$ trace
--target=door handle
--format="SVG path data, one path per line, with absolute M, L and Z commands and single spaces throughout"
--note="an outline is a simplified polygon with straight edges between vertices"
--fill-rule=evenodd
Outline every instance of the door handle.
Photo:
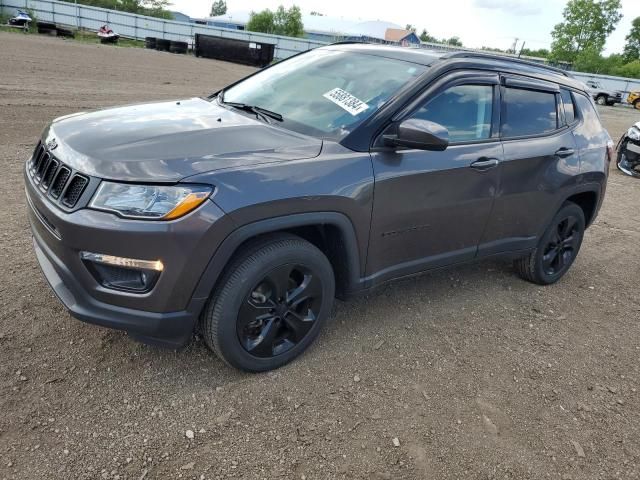
M 561 158 L 565 158 L 570 156 L 574 154 L 575 153 L 574 149 L 570 148 L 563 147 L 561 148 L 555 152 L 555 155 Z
M 488 170 L 497 166 L 499 163 L 498 159 L 494 158 L 481 157 L 470 165 L 474 169 L 482 171 Z

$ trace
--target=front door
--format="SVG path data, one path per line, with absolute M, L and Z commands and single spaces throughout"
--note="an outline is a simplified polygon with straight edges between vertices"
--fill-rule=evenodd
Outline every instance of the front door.
M 367 267 L 368 281 L 375 283 L 387 279 L 471 259 L 476 255 L 476 250 L 491 211 L 499 180 L 499 165 L 503 158 L 503 149 L 498 137 L 497 118 L 499 77 L 492 74 L 479 74 L 475 76 L 458 76 L 449 83 L 445 82 L 436 90 L 425 93 L 425 100 L 402 119 L 420 118 L 441 124 L 448 129 L 450 143 L 447 149 L 441 152 L 410 149 L 380 149 L 372 152 L 375 180 L 374 201 Z

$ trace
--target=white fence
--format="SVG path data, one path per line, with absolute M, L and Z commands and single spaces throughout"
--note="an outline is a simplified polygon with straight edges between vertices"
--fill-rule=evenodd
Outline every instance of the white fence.
M 97 30 L 104 24 L 108 24 L 122 36 L 143 40 L 146 36 L 187 42 L 193 46 L 194 36 L 197 33 L 271 44 L 275 45 L 274 58 L 283 59 L 301 52 L 324 45 L 322 41 L 302 39 L 208 26 L 191 23 L 180 22 L 110 10 L 54 0 L 0 0 L 0 12 L 13 15 L 17 9 L 31 9 L 38 19 L 77 28 Z M 575 77 L 583 81 L 590 80 L 598 80 L 607 90 L 619 90 L 624 92 L 624 100 L 630 91 L 640 90 L 640 80 L 577 72 L 571 72 Z M 436 45 L 444 49 L 455 50 L 457 48 L 448 45 Z M 470 50 L 462 48 L 457 50 Z
M 142 40 L 146 37 L 153 37 L 179 41 L 185 41 L 192 45 L 196 33 L 239 39 L 255 42 L 275 44 L 274 58 L 282 59 L 325 44 L 319 41 L 222 28 L 168 20 L 71 3 L 52 0 L 0 0 L 0 11 L 5 14 L 14 14 L 17 9 L 30 9 L 39 20 L 84 29 L 97 30 L 105 23 L 122 36 Z

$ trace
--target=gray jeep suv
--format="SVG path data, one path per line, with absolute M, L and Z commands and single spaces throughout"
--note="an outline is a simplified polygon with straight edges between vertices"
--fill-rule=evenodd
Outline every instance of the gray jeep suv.
M 57 118 L 46 128 L 24 171 L 34 249 L 47 281 L 73 316 L 88 322 L 127 331 L 141 341 L 177 347 L 187 344 L 197 328 L 210 348 L 232 366 L 253 372 L 276 368 L 295 358 L 311 344 L 331 313 L 333 301 L 422 271 L 498 255 L 511 256 L 521 277 L 539 284 L 552 284 L 566 273 L 579 251 L 585 228 L 594 220 L 604 195 L 613 146 L 583 85 L 561 71 L 512 59 L 474 53 L 446 53 L 383 46 L 338 44 L 304 53 L 259 71 L 209 97 L 115 108 Z

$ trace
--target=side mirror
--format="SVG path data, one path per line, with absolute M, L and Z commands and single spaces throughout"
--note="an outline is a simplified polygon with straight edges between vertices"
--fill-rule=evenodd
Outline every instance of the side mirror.
M 449 141 L 449 137 L 448 130 L 442 125 L 430 121 L 412 118 L 404 121 L 399 124 L 397 128 L 397 134 L 387 134 L 383 135 L 384 143 L 389 146 L 398 146 L 416 149 L 435 151 L 443 151 L 448 147 Z

